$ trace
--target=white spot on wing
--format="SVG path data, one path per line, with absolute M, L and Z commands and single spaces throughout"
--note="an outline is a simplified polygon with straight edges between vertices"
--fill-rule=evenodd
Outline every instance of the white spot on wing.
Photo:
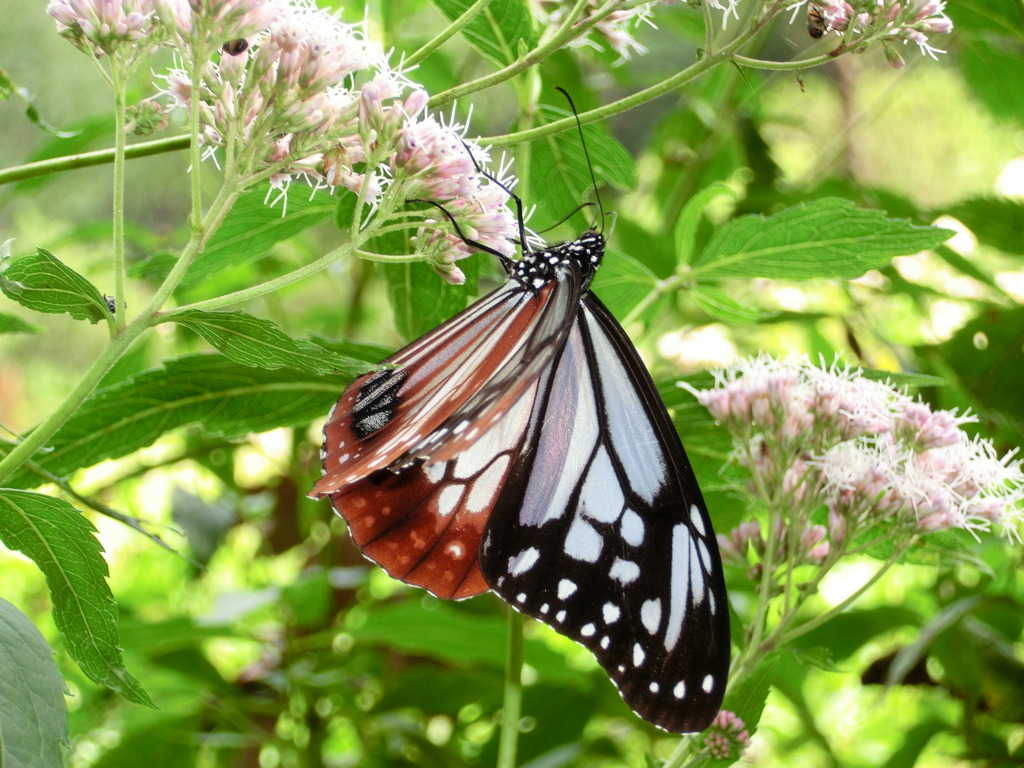
M 575 583 L 568 579 L 560 579 L 558 586 L 558 597 L 561 601 L 566 599 L 576 592 L 577 586 Z
M 681 635 L 690 588 L 689 584 L 691 541 L 687 525 L 682 523 L 674 526 L 672 532 L 672 547 L 669 608 L 664 640 L 666 650 L 673 651 Z
M 592 563 L 596 562 L 600 555 L 602 547 L 602 538 L 596 529 L 581 518 L 577 517 L 573 522 L 567 534 L 564 547 L 566 554 L 580 561 Z
M 642 518 L 634 511 L 627 508 L 622 516 L 620 526 L 620 532 L 624 541 L 632 546 L 637 547 L 641 545 L 643 541 L 645 531 L 645 527 Z
M 536 547 L 531 547 L 508 559 L 508 570 L 513 576 L 518 576 L 530 570 L 539 558 L 540 552 Z
M 704 600 L 706 581 L 697 550 L 696 541 L 691 538 L 690 545 L 690 588 L 692 591 L 694 606 L 699 604 Z
M 452 484 L 443 489 L 438 498 L 438 513 L 442 516 L 447 516 L 454 511 L 463 494 L 465 486 Z
M 602 610 L 604 622 L 609 625 L 612 624 L 619 619 L 621 615 L 621 611 L 619 607 L 612 603 L 608 602 L 603 605 Z
M 633 663 L 634 667 L 639 667 L 644 663 L 645 655 L 643 648 L 639 643 L 635 643 L 633 649 Z
M 709 551 L 703 540 L 698 540 L 697 543 L 701 563 L 705 572 L 709 574 L 711 571 L 711 560 Z
M 652 694 L 656 694 L 659 692 L 660 688 L 659 684 L 656 682 L 650 682 L 649 689 Z
M 656 598 L 644 602 L 641 607 L 641 621 L 646 630 L 652 635 L 656 633 L 660 624 L 662 611 L 660 599 Z
M 601 649 L 607 649 L 610 644 L 610 637 L 606 635 L 601 638 L 600 643 Z
M 431 483 L 437 483 L 444 479 L 447 462 L 436 462 L 431 464 L 425 464 L 423 467 L 424 474 Z
M 588 473 L 582 488 L 579 502 L 582 513 L 592 519 L 605 523 L 613 523 L 619 518 L 625 501 L 612 464 L 606 450 L 602 447 L 598 451 Z
M 526 601 L 527 595 L 524 593 L 519 593 L 516 597 L 516 601 L 520 603 L 522 603 Z
M 705 693 L 711 693 L 714 686 L 714 680 L 712 675 L 708 674 L 704 678 L 702 682 L 702 688 Z
M 640 574 L 639 566 L 635 562 L 616 558 L 609 572 L 610 577 L 624 584 L 629 584 L 638 578 Z
M 466 504 L 466 511 L 473 513 L 482 512 L 492 505 L 497 495 L 499 484 L 503 477 L 510 460 L 507 455 L 502 455 L 495 460 L 482 475 L 472 482 L 471 489 Z
M 589 637 L 594 635 L 596 631 L 596 627 L 593 623 L 589 623 L 580 628 L 580 632 L 581 636 L 585 637 Z
M 684 681 L 680 681 L 676 683 L 673 689 L 673 694 L 677 699 L 681 699 L 685 697 L 686 691 L 686 686 Z
M 561 610 L 555 615 L 556 620 L 560 623 L 564 622 L 567 614 L 565 610 Z
M 690 519 L 693 526 L 701 536 L 708 536 L 700 510 L 696 504 L 691 504 L 689 509 Z

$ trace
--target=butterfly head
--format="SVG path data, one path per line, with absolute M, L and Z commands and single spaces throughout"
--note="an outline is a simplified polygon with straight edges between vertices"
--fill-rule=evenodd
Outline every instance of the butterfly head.
M 582 278 L 583 290 L 588 287 L 603 258 L 606 240 L 602 234 L 594 230 L 588 230 L 575 240 L 551 245 L 542 249 L 526 251 L 520 261 L 515 263 L 512 277 L 537 291 L 551 280 L 558 279 L 558 272 L 570 268 L 578 270 Z

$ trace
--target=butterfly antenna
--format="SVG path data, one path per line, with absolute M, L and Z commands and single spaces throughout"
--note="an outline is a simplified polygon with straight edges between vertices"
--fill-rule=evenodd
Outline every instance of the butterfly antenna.
M 515 203 L 519 236 L 519 243 L 522 250 L 525 253 L 527 249 L 527 242 L 525 232 L 525 226 L 523 204 L 521 198 L 502 182 L 482 168 L 465 141 L 460 138 L 462 144 L 474 165 L 476 172 L 489 180 L 495 184 L 507 194 Z M 502 257 L 502 263 L 507 267 L 507 257 Z
M 593 167 L 589 154 L 577 110 L 571 97 L 567 91 L 559 85 L 555 88 L 564 95 L 569 104 L 576 122 L 578 131 L 590 174 L 600 216 L 599 219 L 603 224 L 605 214 L 601 200 Z
M 441 211 L 444 215 L 451 223 L 457 235 L 465 244 L 477 250 L 491 254 L 497 257 L 508 270 L 511 261 L 508 257 L 495 249 L 480 242 L 468 238 L 463 232 L 453 215 L 443 206 L 439 203 L 435 201 L 424 199 L 408 199 L 406 203 L 424 203 L 434 207 Z

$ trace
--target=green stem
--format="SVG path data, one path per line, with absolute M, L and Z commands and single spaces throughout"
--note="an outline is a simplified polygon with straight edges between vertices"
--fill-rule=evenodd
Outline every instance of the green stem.
M 675 749 L 663 765 L 662 768 L 679 768 L 691 756 L 694 740 L 692 736 L 688 735 L 684 735 L 680 739 Z
M 122 332 L 126 324 L 124 240 L 125 192 L 125 164 L 127 110 L 124 73 L 120 57 L 116 56 L 111 59 L 111 71 L 115 110 L 115 140 L 113 170 L 112 213 L 112 238 L 114 282 L 114 334 Z
M 76 169 L 113 163 L 116 155 L 116 147 L 102 150 L 72 155 L 35 162 L 0 170 L 0 185 L 7 184 Z M 179 136 L 159 140 L 134 144 L 125 148 L 123 157 L 128 160 L 187 149 L 190 143 L 189 136 Z
M 473 81 L 456 86 L 431 98 L 428 105 L 432 109 L 436 109 L 457 99 L 501 83 L 538 64 L 573 39 L 583 34 L 621 6 L 620 0 L 610 0 L 578 25 L 563 24 L 557 33 L 521 58 L 502 69 Z
M 784 632 L 787 622 L 781 622 L 766 639 L 766 643 L 773 642 L 779 645 L 787 643 L 811 631 L 841 613 L 858 599 L 884 575 L 898 560 L 907 550 L 914 539 L 912 538 L 895 549 L 893 553 L 873 575 L 855 591 L 842 601 L 827 611 L 805 622 L 799 626 L 788 632 Z
M 306 278 L 324 269 L 339 260 L 352 254 L 367 238 L 362 235 L 358 240 L 338 247 L 322 257 L 297 269 L 269 281 L 221 296 L 184 305 L 161 315 L 160 322 L 164 322 L 178 313 L 188 310 L 214 310 L 237 304 L 266 295 Z M 415 259 L 422 260 L 422 256 Z
M 515 768 L 522 700 L 522 687 L 521 674 L 524 644 L 523 633 L 524 620 L 522 615 L 510 607 L 508 613 L 508 636 L 502 718 L 496 767 L 501 768 Z
M 734 53 L 730 58 L 735 64 L 754 69 L 778 71 L 796 71 L 818 66 L 833 61 L 837 58 L 829 54 L 820 55 L 815 57 L 784 62 L 780 61 L 773 61 L 750 58 Z
M 652 290 L 647 293 L 633 308 L 623 320 L 621 324 L 625 327 L 637 320 L 661 297 L 679 288 L 687 278 L 681 275 L 674 276 L 658 281 Z
M 4 483 L 18 468 L 44 446 L 94 390 L 103 377 L 126 350 L 149 326 L 153 317 L 180 282 L 190 265 L 205 243 L 204 233 L 213 231 L 226 215 L 238 194 L 222 189 L 202 225 L 195 230 L 178 261 L 147 305 L 132 322 L 111 339 L 110 343 L 84 373 L 76 385 L 57 408 L 28 434 L 0 463 L 0 484 Z
M 91 393 L 103 377 L 137 337 L 144 331 L 146 326 L 137 320 L 126 327 L 122 332 L 112 338 L 110 343 L 88 369 L 62 403 L 43 421 L 32 430 L 0 463 L 0 486 L 45 444 L 67 420 Z
M 191 91 L 193 95 L 190 106 L 190 150 L 191 164 L 190 177 L 191 199 L 191 224 L 193 228 L 193 237 L 202 219 L 201 163 L 202 155 L 200 140 L 200 128 L 201 122 L 200 107 L 202 100 L 199 96 L 202 92 L 202 62 L 194 61 L 191 68 Z M 229 174 L 224 179 L 232 178 Z
M 599 121 L 627 111 L 678 88 L 733 57 L 736 49 L 744 44 L 759 31 L 765 22 L 761 20 L 754 24 L 720 51 L 704 57 L 686 69 L 663 81 L 624 98 L 601 107 L 580 113 L 578 117 L 581 124 Z M 486 139 L 486 143 L 492 146 L 505 146 L 534 140 L 575 128 L 577 118 L 570 116 L 535 128 Z
M 444 30 L 402 62 L 407 66 L 415 65 L 426 58 L 464 28 L 488 5 L 491 0 L 478 0 Z

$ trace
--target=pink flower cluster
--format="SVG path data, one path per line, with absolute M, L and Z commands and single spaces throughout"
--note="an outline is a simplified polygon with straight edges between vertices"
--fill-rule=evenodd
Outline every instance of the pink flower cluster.
M 949 411 L 937 411 L 888 384 L 865 377 L 860 370 L 841 366 L 820 367 L 803 360 L 780 361 L 762 354 L 715 374 L 716 386 L 693 393 L 733 435 L 737 460 L 752 472 L 752 488 L 762 489 L 783 506 L 813 509 L 824 503 L 829 511 L 827 537 L 832 546 L 878 523 L 893 524 L 926 533 L 950 527 L 986 531 L 996 522 L 1007 535 L 1018 538 L 1024 498 L 1024 472 L 1012 453 L 1000 459 L 990 441 L 968 435 L 961 427 L 975 418 Z M 787 523 L 801 527 L 797 539 L 808 552 L 828 544 L 819 538 L 807 538 L 817 529 L 794 517 Z M 760 531 L 736 530 L 728 545 L 741 553 L 759 540 Z
M 92 51 L 99 55 L 111 55 L 117 48 L 134 44 L 146 36 L 152 24 L 154 12 L 154 0 L 107 0 L 100 2 L 93 0 L 51 0 L 47 6 L 47 13 L 56 19 L 59 34 L 67 38 L 79 49 L 87 52 Z
M 750 745 L 750 737 L 742 719 L 732 712 L 727 710 L 721 710 L 716 716 L 708 730 L 703 734 L 703 743 L 713 757 L 719 759 L 739 758 Z
M 937 53 L 945 52 L 930 45 L 929 35 L 950 33 L 953 28 L 952 22 L 945 14 L 945 0 L 838 0 L 816 0 L 815 5 L 819 7 L 829 28 L 841 32 L 849 31 L 856 38 L 880 38 L 885 42 L 898 40 L 917 43 L 921 52 L 935 58 Z M 902 59 L 897 55 L 890 60 L 897 68 L 902 68 Z
M 267 28 L 282 11 L 283 2 L 276 0 L 218 0 L 214 2 L 207 0 L 150 0 L 155 6 L 162 22 L 187 45 L 209 38 L 223 42 L 239 39 L 246 39 Z M 197 41 L 197 33 L 203 36 Z
M 456 124 L 448 125 L 429 116 L 419 120 L 409 119 L 398 132 L 397 150 L 390 160 L 395 179 L 404 179 L 407 198 L 430 201 L 441 205 L 458 223 L 461 235 L 507 256 L 514 254 L 512 241 L 517 235 L 517 222 L 508 207 L 509 195 L 504 187 L 511 188 L 514 180 L 506 177 L 498 184 L 478 171 L 478 164 L 488 161 L 487 154 L 481 147 L 464 139 L 464 129 Z M 464 282 L 464 276 L 453 261 L 475 252 L 457 233 L 445 233 L 435 228 L 428 231 L 421 229 L 416 236 L 422 249 L 433 256 L 432 262 L 445 279 L 454 284 Z M 499 171 L 498 178 L 508 175 Z
M 510 257 L 519 228 L 507 204 L 514 181 L 503 168 L 493 180 L 477 169 L 489 159 L 486 149 L 464 139 L 465 128 L 426 115 L 427 93 L 390 67 L 382 50 L 367 40 L 363 29 L 344 23 L 309 0 L 52 0 L 49 7 L 60 31 L 85 50 L 101 54 L 127 42 L 140 49 L 166 43 L 175 50 L 182 67 L 165 74 L 163 93 L 177 107 L 199 116 L 199 136 L 206 156 L 222 160 L 240 187 L 266 180 L 283 191 L 295 177 L 332 188 L 343 187 L 357 194 L 373 215 L 388 192 L 392 193 L 389 215 L 408 200 L 423 199 L 441 206 L 457 222 L 460 235 L 452 232 L 448 219 L 437 210 L 429 213 L 430 232 L 420 229 L 416 239 L 429 262 L 451 283 L 465 281 L 454 261 L 473 252 L 463 237 Z M 164 116 L 148 108 L 133 111 L 133 125 L 140 130 L 159 129 Z
M 835 536 L 836 530 L 829 530 L 824 526 L 803 521 L 800 528 L 793 528 L 793 535 L 789 535 L 786 523 L 781 517 L 775 517 L 774 521 L 776 542 L 775 561 L 787 563 L 792 566 L 807 564 L 821 565 L 832 551 L 827 536 Z M 720 533 L 717 538 L 723 560 L 742 567 L 749 563 L 748 553 L 754 554 L 757 565 L 748 572 L 753 581 L 760 577 L 761 569 L 760 563 L 764 562 L 767 545 L 758 520 L 749 520 L 740 524 L 726 535 Z

